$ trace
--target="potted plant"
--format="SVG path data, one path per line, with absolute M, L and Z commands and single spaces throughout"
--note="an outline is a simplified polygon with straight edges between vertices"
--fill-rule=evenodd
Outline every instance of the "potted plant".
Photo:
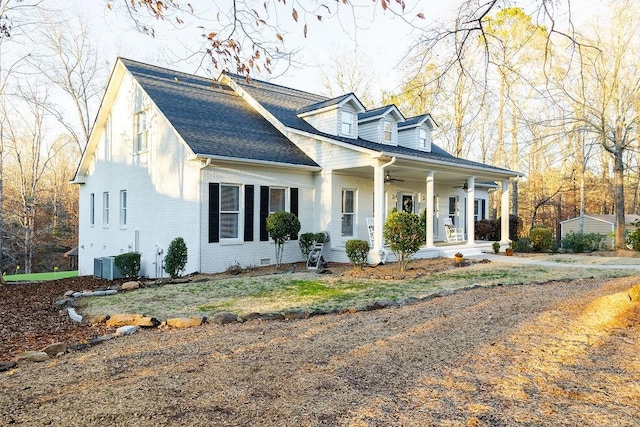
M 514 250 L 512 246 L 510 245 L 509 247 L 505 249 L 505 254 L 508 256 L 513 256 Z
M 457 264 L 461 264 L 463 260 L 463 254 L 461 252 L 457 252 L 454 256 L 455 261 Z

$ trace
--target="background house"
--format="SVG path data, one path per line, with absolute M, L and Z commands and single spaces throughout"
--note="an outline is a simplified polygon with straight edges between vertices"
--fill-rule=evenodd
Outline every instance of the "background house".
M 616 220 L 615 215 L 590 215 L 583 216 L 583 233 L 593 233 L 605 235 L 603 242 L 609 249 L 615 247 L 615 224 Z M 580 227 L 581 217 L 577 217 L 568 219 L 560 223 L 561 231 L 561 238 L 564 239 L 567 234 L 580 232 Z M 632 224 L 640 219 L 640 215 L 635 215 L 627 214 L 625 217 L 625 228 L 628 232 L 637 228 Z
M 162 276 L 162 263 L 168 243 L 177 236 L 183 237 L 190 252 L 186 272 L 218 272 L 237 264 L 243 266 L 273 264 L 275 251 L 264 226 L 266 216 L 281 209 L 297 214 L 304 232 L 326 231 L 331 238 L 323 257 L 329 261 L 348 262 L 344 248 L 347 239 L 368 239 L 367 218 L 375 218 L 375 236 L 369 261 L 376 262 L 382 251 L 382 223 L 392 208 L 427 214 L 427 240 L 418 257 L 441 256 L 458 249 L 438 246 L 445 239 L 444 218 L 465 229 L 467 254 L 483 250 L 473 239 L 474 219 L 488 215 L 488 190 L 501 186 L 502 213 L 508 212 L 508 183 L 518 173 L 451 156 L 431 141 L 431 133 L 436 124 L 428 114 L 406 119 L 394 105 L 366 111 L 355 94 L 346 94 L 334 99 L 261 81 L 247 81 L 244 77 L 226 74 L 214 80 L 118 58 L 112 74 L 91 135 L 73 181 L 80 185 L 79 274 L 93 274 L 96 259 L 130 251 L 141 252 L 142 276 Z M 286 245 L 283 262 L 302 261 L 296 241 Z

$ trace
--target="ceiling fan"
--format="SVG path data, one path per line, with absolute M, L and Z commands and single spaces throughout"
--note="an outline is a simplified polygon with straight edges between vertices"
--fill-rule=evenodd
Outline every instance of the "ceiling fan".
M 462 186 L 454 187 L 456 188 L 460 188 L 464 190 L 466 190 L 470 187 L 468 187 L 468 182 L 467 184 L 466 180 Z
M 403 182 L 405 181 L 401 179 L 393 178 L 391 177 L 388 171 L 387 171 L 384 179 L 385 183 L 396 182 Z

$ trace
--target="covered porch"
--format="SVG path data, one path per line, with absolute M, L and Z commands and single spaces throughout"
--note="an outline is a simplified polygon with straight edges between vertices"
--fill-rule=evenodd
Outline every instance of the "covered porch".
M 476 221 L 489 218 L 489 192 L 499 192 L 495 211 L 500 218 L 501 246 L 506 247 L 509 243 L 510 181 L 518 177 L 518 173 L 458 159 L 460 164 L 452 165 L 450 161 L 439 164 L 432 160 L 425 162 L 390 156 L 377 158 L 371 166 L 332 171 L 337 178 L 334 182 L 333 190 L 342 189 L 341 213 L 341 242 L 354 238 L 368 240 L 370 244 L 369 262 L 376 264 L 388 260 L 393 261 L 394 257 L 384 245 L 383 229 L 387 216 L 394 209 L 426 216 L 426 243 L 414 257 L 419 258 L 448 257 L 460 251 L 466 255 L 476 255 L 493 250 L 491 241 L 478 241 L 474 239 Z M 459 230 L 459 237 L 453 241 L 447 238 L 445 223 Z M 332 249 L 340 251 L 345 246 L 333 243 Z M 367 218 L 366 238 L 361 231 Z M 370 198 L 365 194 L 372 190 Z M 363 184 L 354 185 L 355 181 Z

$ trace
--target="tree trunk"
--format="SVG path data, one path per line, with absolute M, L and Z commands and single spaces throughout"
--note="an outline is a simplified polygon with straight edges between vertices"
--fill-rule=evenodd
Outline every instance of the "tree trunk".
M 626 249 L 625 228 L 625 208 L 624 204 L 625 200 L 624 195 L 624 166 L 623 151 L 620 147 L 616 147 L 614 154 L 614 179 L 615 209 L 616 226 L 615 237 L 615 245 L 616 249 Z

